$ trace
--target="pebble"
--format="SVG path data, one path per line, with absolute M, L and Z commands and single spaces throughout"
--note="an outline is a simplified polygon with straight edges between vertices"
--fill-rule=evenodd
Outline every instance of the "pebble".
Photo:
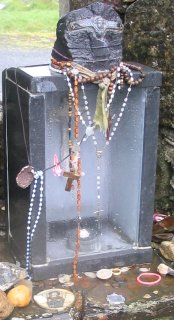
M 58 279 L 60 280 L 58 281 L 62 284 L 65 284 L 70 283 L 71 277 L 71 275 L 63 274 L 61 275 L 59 275 Z
M 52 317 L 53 314 L 51 313 L 46 313 L 42 314 L 43 319 L 44 318 L 47 318 Z
M 63 287 L 70 287 L 74 285 L 74 282 L 67 282 L 63 284 Z
M 148 299 L 152 298 L 151 297 L 151 295 L 147 294 L 146 293 L 143 297 L 143 298 Z
M 156 295 L 160 292 L 157 290 L 153 291 L 154 294 Z
M 161 253 L 166 259 L 170 261 L 174 261 L 174 242 L 172 241 L 164 241 L 162 242 L 161 243 L 159 249 Z
M 12 318 L 10 319 L 12 320 L 26 320 L 24 318 L 14 317 Z
M 123 267 L 120 269 L 122 273 L 127 272 L 130 270 L 130 267 Z
M 88 278 L 95 279 L 96 277 L 96 273 L 92 272 L 84 272 L 85 276 L 90 277 Z
M 144 272 L 149 272 L 150 270 L 150 268 L 142 267 L 138 269 L 140 270 L 139 271 L 143 273 Z

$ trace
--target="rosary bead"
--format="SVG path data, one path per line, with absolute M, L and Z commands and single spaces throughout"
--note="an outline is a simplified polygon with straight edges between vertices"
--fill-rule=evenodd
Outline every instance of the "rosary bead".
M 78 87 L 76 85 L 74 88 L 74 94 L 77 94 L 78 92 Z

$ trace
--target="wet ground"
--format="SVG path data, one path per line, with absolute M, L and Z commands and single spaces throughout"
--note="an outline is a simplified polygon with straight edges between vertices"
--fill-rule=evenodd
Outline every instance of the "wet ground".
M 71 308 L 64 313 L 59 314 L 39 307 L 33 300 L 27 308 L 15 308 L 14 312 L 8 319 L 16 318 L 29 319 L 39 319 L 68 320 L 72 319 L 81 320 L 102 320 L 127 319 L 131 320 L 135 319 L 139 320 L 143 318 L 146 319 L 161 319 L 165 320 L 174 319 L 174 277 L 170 276 L 163 276 L 160 283 L 158 285 L 148 286 L 142 285 L 137 282 L 137 276 L 139 276 L 141 272 L 140 268 L 144 267 L 149 269 L 150 272 L 156 272 L 158 264 L 163 262 L 156 252 L 154 252 L 153 263 L 151 264 L 131 266 L 129 270 L 122 269 L 122 273 L 119 275 L 114 275 L 108 280 L 100 280 L 96 278 L 93 279 L 83 274 L 80 274 L 78 279 L 71 287 L 65 284 L 61 284 L 58 279 L 50 279 L 43 281 L 33 282 L 33 296 L 43 290 L 55 288 L 62 288 L 71 291 L 75 296 L 75 302 Z M 5 217 L 6 215 L 3 204 L 1 201 L 0 218 L 0 262 L 14 262 L 8 246 L 8 243 L 6 237 L 6 228 Z M 107 302 L 107 296 L 113 294 L 121 295 L 125 300 L 125 302 L 117 305 L 112 305 Z M 152 281 L 155 279 L 151 278 L 148 280 Z

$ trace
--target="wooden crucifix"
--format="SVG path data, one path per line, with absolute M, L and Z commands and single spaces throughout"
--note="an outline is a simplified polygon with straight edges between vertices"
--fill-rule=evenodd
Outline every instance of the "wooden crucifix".
M 74 180 L 75 180 L 77 181 L 80 177 L 80 175 L 76 174 L 73 172 L 65 172 L 64 171 L 63 176 L 68 178 L 65 189 L 65 191 L 71 191 L 72 185 Z

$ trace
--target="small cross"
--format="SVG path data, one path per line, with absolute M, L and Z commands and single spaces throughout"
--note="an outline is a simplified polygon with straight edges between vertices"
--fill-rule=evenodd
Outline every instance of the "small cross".
M 79 180 L 80 176 L 79 175 L 74 173 L 75 172 L 65 172 L 64 171 L 63 176 L 68 178 L 65 189 L 65 191 L 71 191 L 72 185 L 74 180 Z

